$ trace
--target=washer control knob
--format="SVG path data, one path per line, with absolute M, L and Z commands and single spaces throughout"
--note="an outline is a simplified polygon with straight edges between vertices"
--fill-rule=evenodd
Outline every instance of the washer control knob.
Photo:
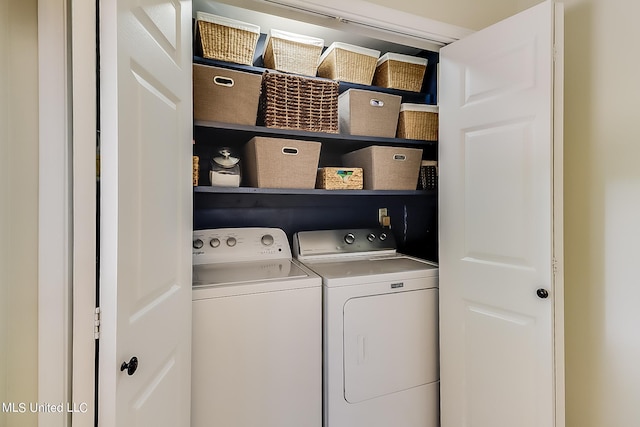
M 372 233 L 370 233 L 369 235 L 368 233 L 367 239 L 369 242 L 373 242 L 376 238 L 376 235 Z
M 355 236 L 353 233 L 349 233 L 345 235 L 344 240 L 347 244 L 353 244 L 355 240 Z
M 193 240 L 193 248 L 196 249 L 200 249 L 204 246 L 204 242 L 200 239 L 197 239 Z
M 385 233 L 381 233 L 379 238 L 380 238 L 381 241 L 383 241 L 387 239 L 387 234 Z
M 263 235 L 261 239 L 261 243 L 265 246 L 270 246 L 274 243 L 274 239 L 272 235 L 268 234 L 264 235 Z
M 235 237 L 228 237 L 226 241 L 227 246 L 232 247 L 234 247 L 236 245 L 237 241 Z
M 219 239 L 217 238 L 212 238 L 210 241 L 210 245 L 212 248 L 216 248 L 220 246 L 221 243 Z

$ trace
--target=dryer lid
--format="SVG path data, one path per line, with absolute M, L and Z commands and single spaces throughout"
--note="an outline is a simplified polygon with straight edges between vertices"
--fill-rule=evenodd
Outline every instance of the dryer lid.
M 371 256 L 343 257 L 328 258 L 304 262 L 307 266 L 323 278 L 325 285 L 330 286 L 339 286 L 344 284 L 365 283 L 369 282 L 424 277 L 438 277 L 438 265 L 428 261 L 400 254 L 375 257 Z

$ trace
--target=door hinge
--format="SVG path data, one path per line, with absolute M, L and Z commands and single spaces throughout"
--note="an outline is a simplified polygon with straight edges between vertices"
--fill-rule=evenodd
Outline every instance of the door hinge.
M 98 340 L 100 337 L 100 307 L 95 307 L 94 316 L 94 339 Z
M 558 262 L 556 258 L 554 257 L 552 260 L 552 265 L 553 275 L 556 276 L 558 271 Z

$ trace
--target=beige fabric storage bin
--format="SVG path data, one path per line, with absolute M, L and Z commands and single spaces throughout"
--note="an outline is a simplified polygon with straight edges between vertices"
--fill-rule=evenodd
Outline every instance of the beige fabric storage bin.
M 371 146 L 345 154 L 342 159 L 345 166 L 362 168 L 364 173 L 364 189 L 371 190 L 416 190 L 422 155 L 422 149 L 407 148 L 401 147 Z
M 332 80 L 314 77 L 308 77 L 271 71 L 263 73 L 262 90 L 259 111 L 259 119 L 258 123 L 270 128 L 303 130 L 313 132 L 338 133 L 338 83 Z
M 421 104 L 414 104 L 404 103 L 400 105 L 399 123 L 398 121 L 397 137 L 400 138 L 433 141 L 438 141 L 438 106 Z
M 272 29 L 269 34 L 263 55 L 263 60 L 265 67 L 279 71 L 305 75 L 310 76 L 316 76 L 317 65 L 324 46 L 324 41 L 323 39 Z
M 203 65 L 193 64 L 193 99 L 194 107 L 193 112 L 195 120 L 210 121 L 248 125 L 255 125 L 256 121 L 261 89 L 262 75 Z
M 420 93 L 428 60 L 424 58 L 393 53 L 387 53 L 378 59 L 373 82 L 375 86 L 383 87 L 416 92 Z
M 321 189 L 334 189 L 338 190 L 355 189 L 363 189 L 363 172 L 362 168 L 332 167 L 325 167 L 318 169 L 316 181 L 316 188 Z
M 245 156 L 243 160 L 245 167 L 244 181 L 251 187 L 264 188 L 283 188 L 314 189 L 320 153 L 321 143 L 310 141 L 265 137 L 254 137 L 245 145 Z
M 340 81 L 367 85 L 371 85 L 377 62 L 380 55 L 380 51 L 339 42 L 333 42 L 321 56 L 317 72 L 318 76 Z
M 339 132 L 344 134 L 395 138 L 401 101 L 401 96 L 359 89 L 350 89 L 339 95 L 338 102 Z
M 260 26 L 220 16 L 197 11 L 196 16 L 196 43 L 200 50 L 204 58 L 231 62 L 248 65 L 252 65 L 256 47 L 260 34 Z

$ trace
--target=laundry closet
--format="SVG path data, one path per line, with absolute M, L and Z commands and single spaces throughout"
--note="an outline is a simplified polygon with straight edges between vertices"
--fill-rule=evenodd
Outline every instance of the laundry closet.
M 194 188 L 194 230 L 221 227 L 261 226 L 282 228 L 290 238 L 294 232 L 305 230 L 383 227 L 380 209 L 386 209 L 386 225 L 396 236 L 400 251 L 431 260 L 438 261 L 437 190 L 433 187 L 419 189 L 417 178 L 411 188 L 403 190 L 325 190 L 315 188 L 316 167 L 345 167 L 341 155 L 370 146 L 405 147 L 422 150 L 421 159 L 437 161 L 437 141 L 395 138 L 396 113 L 391 137 L 380 137 L 309 131 L 214 122 L 196 119 L 194 125 L 194 155 L 199 157 L 199 185 Z M 259 25 L 262 34 L 257 42 L 253 62 L 256 66 L 228 63 L 203 58 L 198 42 L 194 43 L 195 53 L 194 62 L 199 65 L 222 66 L 260 76 L 265 69 L 262 58 L 268 34 L 271 28 L 323 39 L 325 47 L 335 42 L 348 43 L 380 51 L 417 56 L 426 59 L 426 71 L 417 91 L 390 89 L 364 84 L 341 82 L 339 88 L 341 94 L 352 88 L 368 91 L 373 98 L 377 94 L 391 94 L 401 97 L 403 103 L 433 105 L 437 104 L 437 78 L 438 52 L 379 40 L 349 32 L 353 26 L 348 24 L 337 25 L 341 31 L 213 2 L 197 1 L 192 5 L 195 10 Z M 314 180 L 311 188 L 301 189 L 256 188 L 247 183 L 245 144 L 255 136 L 321 142 L 319 163 L 309 168 Z M 210 174 L 212 159 L 221 157 L 218 151 L 223 148 L 229 148 L 235 157 L 240 159 L 242 177 L 239 187 L 211 186 Z M 292 173 L 287 178 L 294 183 L 302 178 Z M 380 179 L 393 179 L 392 174 Z M 317 16 L 309 15 L 315 21 L 319 21 Z
M 190 408 L 190 388 L 183 378 L 191 359 L 190 324 L 191 286 L 190 278 L 193 232 L 211 229 L 274 227 L 282 229 L 291 245 L 297 232 L 312 230 L 383 229 L 396 242 L 398 252 L 439 263 L 439 361 L 441 426 L 450 427 L 466 425 L 542 427 L 563 426 L 562 279 L 562 7 L 550 0 L 473 35 L 463 31 L 449 39 L 420 26 L 431 22 L 405 13 L 407 24 L 386 21 L 383 6 L 357 11 L 350 2 L 289 0 L 238 2 L 238 6 L 203 0 L 192 2 L 192 9 L 175 2 L 170 9 L 131 6 L 130 21 L 121 18 L 116 8 L 103 11 L 104 22 L 122 22 L 103 31 L 101 56 L 104 62 L 102 92 L 102 201 L 101 267 L 119 274 L 105 275 L 102 283 L 112 283 L 116 293 L 101 298 L 130 323 L 105 322 L 104 338 L 115 345 L 100 361 L 108 397 L 101 406 L 119 420 L 148 419 L 163 423 L 162 397 L 175 394 L 178 410 L 165 413 L 178 426 Z M 428 60 L 420 91 L 415 92 L 339 82 L 339 91 L 370 90 L 400 96 L 403 103 L 438 106 L 439 130 L 438 140 L 354 135 L 271 128 L 192 119 L 190 108 L 193 64 L 203 64 L 260 75 L 266 67 L 260 61 L 266 37 L 260 34 L 252 66 L 230 65 L 203 58 L 194 40 L 193 23 L 197 10 L 251 23 L 274 18 L 275 24 L 260 24 L 263 30 L 274 28 L 324 39 L 325 47 L 336 41 Z M 247 143 L 257 137 L 290 139 L 321 143 L 318 168 L 341 167 L 345 154 L 374 146 L 420 149 L 420 161 L 437 162 L 437 184 L 428 187 L 417 180 L 411 188 L 396 190 L 372 189 L 272 188 L 246 185 Z M 219 166 L 239 158 L 239 186 L 209 186 L 217 157 Z M 112 380 L 109 363 L 120 365 L 136 353 L 140 368 L 127 379 Z M 154 333 L 161 349 L 145 344 Z M 135 409 L 119 411 L 133 401 Z M 193 141 L 182 145 L 187 134 Z

